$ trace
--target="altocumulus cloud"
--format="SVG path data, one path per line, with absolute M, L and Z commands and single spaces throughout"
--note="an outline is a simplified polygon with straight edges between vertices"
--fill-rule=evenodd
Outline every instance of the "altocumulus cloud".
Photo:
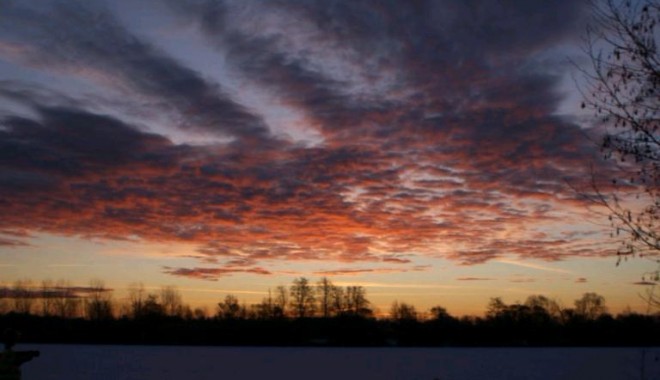
M 196 243 L 198 248 L 192 256 L 211 268 L 163 268 L 169 274 L 210 280 L 237 272 L 269 275 L 262 262 L 289 260 L 325 260 L 374 266 L 359 272 L 414 271 L 420 256 L 444 257 L 466 264 L 480 263 L 506 254 L 555 260 L 574 255 L 608 255 L 601 246 L 588 244 L 589 234 L 568 238 L 557 231 L 557 224 L 568 223 L 582 202 L 564 183 L 584 178 L 595 152 L 575 122 L 556 113 L 563 99 L 557 88 L 562 78 L 546 58 L 547 52 L 573 42 L 582 28 L 585 4 L 579 1 L 527 2 L 430 1 L 426 2 L 318 1 L 284 2 L 152 1 L 149 26 L 165 23 L 168 28 L 142 30 L 130 22 L 132 8 L 111 2 L 52 2 L 40 5 L 8 0 L 0 14 L 0 57 L 9 69 L 0 92 L 0 231 L 7 236 L 18 231 L 36 231 L 75 236 Z M 275 133 L 275 119 L 294 130 L 308 130 L 320 139 L 303 143 L 290 135 Z M 183 42 L 178 56 L 169 28 L 194 39 L 195 53 Z M 14 236 L 0 240 L 5 247 L 19 244 Z M 203 59 L 209 56 L 222 58 L 212 65 Z M 347 269 L 325 274 L 348 274 L 357 270 Z M 30 76 L 53 79 L 35 83 Z

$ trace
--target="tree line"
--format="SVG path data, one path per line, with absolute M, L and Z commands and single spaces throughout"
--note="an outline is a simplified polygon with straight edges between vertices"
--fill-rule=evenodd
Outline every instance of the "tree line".
M 114 299 L 112 289 L 106 287 L 102 280 L 91 280 L 88 287 L 72 286 L 70 282 L 62 280 L 55 282 L 46 280 L 37 285 L 28 280 L 16 280 L 11 287 L 0 288 L 0 314 L 14 313 L 96 320 L 119 318 L 136 319 L 166 317 L 189 319 L 215 318 L 220 319 L 235 319 L 326 318 L 349 316 L 373 319 L 376 314 L 363 286 L 338 286 L 325 276 L 315 283 L 302 276 L 293 280 L 290 286 L 278 286 L 258 303 L 248 305 L 240 301 L 236 295 L 228 294 L 217 303 L 215 310 L 211 313 L 205 308 L 192 308 L 184 302 L 180 291 L 174 286 L 164 286 L 157 290 L 145 288 L 142 283 L 134 283 L 129 286 L 126 299 L 119 301 Z M 595 293 L 586 293 L 574 302 L 574 308 L 563 308 L 558 301 L 542 295 L 531 295 L 522 303 L 507 305 L 499 297 L 491 299 L 487 306 L 486 317 L 491 318 L 507 316 L 512 318 L 530 314 L 543 315 L 560 322 L 572 318 L 596 319 L 608 313 L 604 297 Z M 424 312 L 419 312 L 414 305 L 395 300 L 390 307 L 387 319 L 402 320 L 442 319 L 452 317 L 443 306 L 435 306 Z
M 17 280 L 9 287 L 0 287 L 0 314 L 12 313 L 64 318 L 70 319 L 81 318 L 92 320 L 103 320 L 128 317 L 135 318 L 140 318 L 148 314 L 177 317 L 185 317 L 193 313 L 189 306 L 184 304 L 179 290 L 173 286 L 164 286 L 157 292 L 147 293 L 144 286 L 138 283 L 129 286 L 128 299 L 120 302 L 113 298 L 114 290 L 106 287 L 103 281 L 96 279 L 90 281 L 89 286 L 73 286 L 69 281 L 63 280 L 55 281 L 45 280 L 38 284 L 30 280 Z
M 165 286 L 156 291 L 149 291 L 140 283 L 131 284 L 128 289 L 128 298 L 122 302 L 113 300 L 113 290 L 108 288 L 99 280 L 92 280 L 88 287 L 76 287 L 65 281 L 54 282 L 47 280 L 36 286 L 30 280 L 18 280 L 10 287 L 0 288 L 0 313 L 10 313 L 33 314 L 66 318 L 85 318 L 94 320 L 117 318 L 169 317 L 192 318 L 209 318 L 208 310 L 201 308 L 193 309 L 185 303 L 178 289 L 173 286 Z M 214 316 L 220 319 L 257 319 L 356 316 L 368 318 L 374 316 L 371 302 L 367 299 L 366 290 L 363 286 L 336 286 L 325 276 L 314 285 L 305 277 L 295 278 L 289 287 L 279 286 L 273 291 L 269 290 L 267 295 L 260 303 L 249 305 L 240 302 L 235 295 L 229 294 L 218 303 Z M 507 305 L 499 298 L 492 298 L 487 307 L 487 317 L 533 313 L 543 313 L 552 318 L 563 320 L 572 316 L 579 316 L 589 319 L 594 319 L 608 312 L 604 298 L 596 293 L 585 293 L 582 298 L 575 301 L 575 308 L 562 308 L 557 301 L 542 295 L 532 295 L 522 304 Z M 441 306 L 435 306 L 425 313 L 418 312 L 414 305 L 405 302 L 393 301 L 388 318 L 398 320 L 423 319 L 427 317 L 434 319 L 449 317 L 447 310 Z
M 421 312 L 412 304 L 394 300 L 386 317 L 378 317 L 367 297 L 366 289 L 360 286 L 338 286 L 326 277 L 314 282 L 303 277 L 293 279 L 290 286 L 278 286 L 258 303 L 250 305 L 240 302 L 235 295 L 229 294 L 219 300 L 212 314 L 201 308 L 193 309 L 185 303 L 178 289 L 172 285 L 150 290 L 138 283 L 130 285 L 125 299 L 118 301 L 113 298 L 113 291 L 96 279 L 85 287 L 72 286 L 64 281 L 53 282 L 45 281 L 37 286 L 28 281 L 17 281 L 10 287 L 0 288 L 0 329 L 12 328 L 22 332 L 24 341 L 70 343 L 162 344 L 234 345 L 434 346 L 545 345 L 660 345 L 660 316 L 625 312 L 615 316 L 609 314 L 604 297 L 595 293 L 586 293 L 569 307 L 563 307 L 557 300 L 541 295 L 530 295 L 525 301 L 508 304 L 498 297 L 489 299 L 484 317 L 467 316 L 455 317 L 440 305 Z
M 71 285 L 68 281 L 61 280 L 54 282 L 48 279 L 37 284 L 30 280 L 18 280 L 8 287 L 0 287 L 0 314 L 14 313 L 69 318 L 84 318 L 92 320 L 100 320 L 118 318 L 138 319 L 160 317 L 176 317 L 185 319 L 215 317 L 221 319 L 233 319 L 246 318 L 259 319 L 282 318 L 332 317 L 341 315 L 374 316 L 370 301 L 366 298 L 366 289 L 361 286 L 338 287 L 325 277 L 313 285 L 306 277 L 295 278 L 289 287 L 279 285 L 274 291 L 268 290 L 268 296 L 259 303 L 250 305 L 242 304 L 234 294 L 229 294 L 217 303 L 215 312 L 211 313 L 205 308 L 192 308 L 184 302 L 180 291 L 174 286 L 164 286 L 157 290 L 148 289 L 141 283 L 134 283 L 128 286 L 127 298 L 117 301 L 113 296 L 113 289 L 107 288 L 102 280 L 93 280 L 85 287 Z

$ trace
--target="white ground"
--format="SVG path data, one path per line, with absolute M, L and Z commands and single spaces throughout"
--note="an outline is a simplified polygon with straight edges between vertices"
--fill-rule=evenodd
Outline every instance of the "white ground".
M 123 379 L 148 380 L 183 379 L 188 380 L 221 379 L 284 379 L 288 380 L 305 379 L 324 380 L 379 379 L 415 380 L 484 379 L 534 379 L 589 380 L 626 379 L 660 380 L 660 348 L 645 349 L 633 348 L 300 348 L 118 346 L 78 345 L 18 345 L 19 350 L 39 349 L 42 355 L 23 366 L 23 380 L 72 379 L 108 380 Z

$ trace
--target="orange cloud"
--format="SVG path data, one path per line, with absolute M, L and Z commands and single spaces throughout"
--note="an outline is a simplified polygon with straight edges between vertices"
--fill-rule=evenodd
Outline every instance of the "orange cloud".
M 582 223 L 575 213 L 589 203 L 565 183 L 578 183 L 589 175 L 589 164 L 598 154 L 577 123 L 556 114 L 562 100 L 556 90 L 560 79 L 537 61 L 537 51 L 565 41 L 579 22 L 581 6 L 574 1 L 545 5 L 543 12 L 568 15 L 568 20 L 530 23 L 529 13 L 538 7 L 505 6 L 508 17 L 479 20 L 515 40 L 477 30 L 466 31 L 461 23 L 472 12 L 461 3 L 439 10 L 432 1 L 421 14 L 446 17 L 444 32 L 414 16 L 420 12 L 405 1 L 395 6 L 356 3 L 326 10 L 320 3 L 282 3 L 273 6 L 287 11 L 269 13 L 269 28 L 250 28 L 236 21 L 236 10 L 230 3 L 205 13 L 205 6 L 177 8 L 172 16 L 199 28 L 209 51 L 222 50 L 228 75 L 244 84 L 243 90 L 260 94 L 300 117 L 301 127 L 319 132 L 321 142 L 307 144 L 274 134 L 264 114 L 273 114 L 266 104 L 242 104 L 250 95 L 238 94 L 215 75 L 207 76 L 157 47 L 162 43 L 124 25 L 111 11 L 101 12 L 88 5 L 53 4 L 27 9 L 16 1 L 2 11 L 11 21 L 0 34 L 0 56 L 10 64 L 35 68 L 61 80 L 33 85 L 16 76 L 0 85 L 0 235 L 0 245 L 8 247 L 29 243 L 29 235 L 17 236 L 5 231 L 45 232 L 79 237 L 193 243 L 198 249 L 190 255 L 211 268 L 164 268 L 165 273 L 208 280 L 238 272 L 268 275 L 264 261 L 316 260 L 374 265 L 369 268 L 324 273 L 330 275 L 384 271 L 415 271 L 420 258 L 443 257 L 469 266 L 495 259 L 507 264 L 565 273 L 560 269 L 523 262 L 530 257 L 551 262 L 574 256 L 601 256 L 613 254 L 597 229 L 573 234 L 562 233 Z M 96 97 L 82 97 L 57 82 L 83 81 L 99 91 Z M 25 46 L 25 54 L 7 50 L 18 41 Z M 351 19 L 351 25 L 328 27 L 326 19 L 341 24 Z M 390 22 L 374 22 L 373 14 L 384 16 Z M 274 25 L 302 32 L 285 34 Z M 68 15 L 77 15 L 81 23 L 70 23 Z M 390 263 L 394 268 L 377 268 L 378 263 Z M 504 10 L 485 4 L 496 15 Z M 200 143 L 184 143 L 181 135 Z M 299 21 L 291 26 L 290 13 Z

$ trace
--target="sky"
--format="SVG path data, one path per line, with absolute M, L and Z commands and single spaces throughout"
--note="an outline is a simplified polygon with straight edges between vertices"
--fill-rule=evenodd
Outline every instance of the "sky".
M 590 13 L 586 1 L 346 1 L 332 0 L 212 1 L 208 0 L 78 1 L 0 1 L 0 282 L 6 286 L 19 279 L 65 279 L 80 285 L 101 278 L 120 297 L 129 284 L 142 281 L 148 289 L 174 284 L 192 305 L 213 305 L 230 293 L 249 303 L 260 301 L 270 289 L 302 276 L 314 281 L 326 276 L 337 285 L 362 285 L 376 308 L 385 311 L 394 299 L 411 303 L 422 309 L 442 304 L 454 315 L 482 313 L 490 297 L 500 296 L 507 302 L 523 301 L 531 293 L 555 297 L 568 307 L 585 292 L 604 294 L 612 311 L 646 310 L 638 283 L 649 264 L 637 258 L 616 266 L 616 249 L 605 214 L 582 196 L 580 189 L 588 188 L 592 167 L 602 167 L 591 116 L 579 110 L 580 67 L 588 63 L 580 49 Z

